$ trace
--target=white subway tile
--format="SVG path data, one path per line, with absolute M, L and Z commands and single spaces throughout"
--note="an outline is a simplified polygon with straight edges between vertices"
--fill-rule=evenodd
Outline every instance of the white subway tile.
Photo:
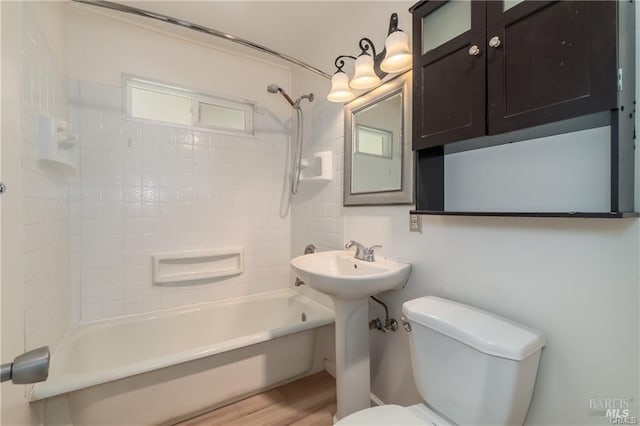
M 144 311 L 144 306 L 143 299 L 140 297 L 130 299 L 125 299 L 123 303 L 123 313 L 126 315 L 136 314 Z
M 113 267 L 109 268 L 105 268 L 101 270 L 102 276 L 102 280 L 103 286 L 116 285 L 122 283 L 123 277 L 123 267 Z
M 103 302 L 105 303 L 110 302 L 114 302 L 118 301 L 122 302 L 124 294 L 124 285 L 112 285 L 110 286 L 103 287 Z
M 81 307 L 81 317 L 82 321 L 91 321 L 98 320 L 103 318 L 103 307 L 102 303 L 94 303 L 90 304 L 83 304 Z
M 142 201 L 142 185 L 125 185 L 123 189 L 123 200 L 126 202 L 138 202 Z
M 124 306 L 122 300 L 117 300 L 115 301 L 105 302 L 103 306 L 103 314 L 105 318 L 109 318 L 121 316 L 124 314 Z
M 142 202 L 125 202 L 123 205 L 123 218 L 143 218 L 142 211 Z
M 142 190 L 142 200 L 145 202 L 158 202 L 160 201 L 160 197 L 159 190 L 154 186 L 144 186 Z
M 124 294 L 123 292 L 125 302 L 131 299 L 138 299 L 143 297 L 142 283 L 130 283 L 132 284 L 125 283 L 124 288 Z
M 116 201 L 123 201 L 123 189 L 122 185 L 112 184 L 106 183 L 100 186 L 101 201 L 109 201 L 111 202 Z
M 163 308 L 162 300 L 160 295 L 155 295 L 151 296 L 147 296 L 143 298 L 143 307 L 144 311 L 148 312 L 158 310 Z
M 151 261 L 146 265 L 142 266 L 128 267 L 124 268 L 124 283 L 129 285 L 141 282 L 147 282 L 151 277 Z
M 81 302 L 83 305 L 92 304 L 101 304 L 103 301 L 103 287 L 86 287 L 81 289 Z
M 116 185 L 121 185 L 124 181 L 124 170 L 106 170 L 106 168 L 103 172 L 103 176 L 102 183 L 112 185 L 110 184 Z
M 117 110 L 110 108 L 105 108 L 101 115 L 101 121 L 103 129 L 103 132 L 110 134 L 118 134 L 121 132 L 122 122 L 122 117 L 119 110 Z

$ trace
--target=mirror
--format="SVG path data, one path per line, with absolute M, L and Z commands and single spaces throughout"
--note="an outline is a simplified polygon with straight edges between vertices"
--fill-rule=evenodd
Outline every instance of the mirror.
M 410 137 L 411 131 L 410 108 L 411 72 L 407 72 L 385 83 L 381 86 L 359 97 L 345 106 L 345 155 L 344 206 L 357 205 L 413 204 L 413 155 Z

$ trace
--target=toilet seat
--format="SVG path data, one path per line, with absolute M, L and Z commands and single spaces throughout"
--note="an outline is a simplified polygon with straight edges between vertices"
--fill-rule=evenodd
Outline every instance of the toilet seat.
M 423 425 L 436 426 L 450 426 L 450 423 L 447 422 L 424 405 L 418 404 L 408 407 L 390 404 L 373 407 L 356 412 L 345 417 L 336 423 L 335 426 L 417 426 Z

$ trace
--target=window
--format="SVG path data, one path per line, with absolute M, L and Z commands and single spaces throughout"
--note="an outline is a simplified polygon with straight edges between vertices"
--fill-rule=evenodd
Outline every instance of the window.
M 229 100 L 195 92 L 190 90 L 134 77 L 124 76 L 126 95 L 126 114 L 128 118 L 155 122 L 180 126 L 191 127 L 234 133 L 253 134 L 253 122 L 254 106 L 250 103 Z
M 392 148 L 393 137 L 392 132 L 382 129 L 377 129 L 372 127 L 357 125 L 355 129 L 356 135 L 355 153 L 371 155 L 388 158 L 392 158 L 393 155 Z

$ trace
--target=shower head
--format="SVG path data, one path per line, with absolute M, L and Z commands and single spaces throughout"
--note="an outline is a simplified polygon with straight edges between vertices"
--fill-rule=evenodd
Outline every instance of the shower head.
M 273 94 L 280 92 L 285 99 L 289 102 L 291 106 L 295 106 L 294 102 L 290 97 L 281 87 L 276 84 L 272 84 L 268 85 L 267 90 L 270 93 L 275 93 Z

